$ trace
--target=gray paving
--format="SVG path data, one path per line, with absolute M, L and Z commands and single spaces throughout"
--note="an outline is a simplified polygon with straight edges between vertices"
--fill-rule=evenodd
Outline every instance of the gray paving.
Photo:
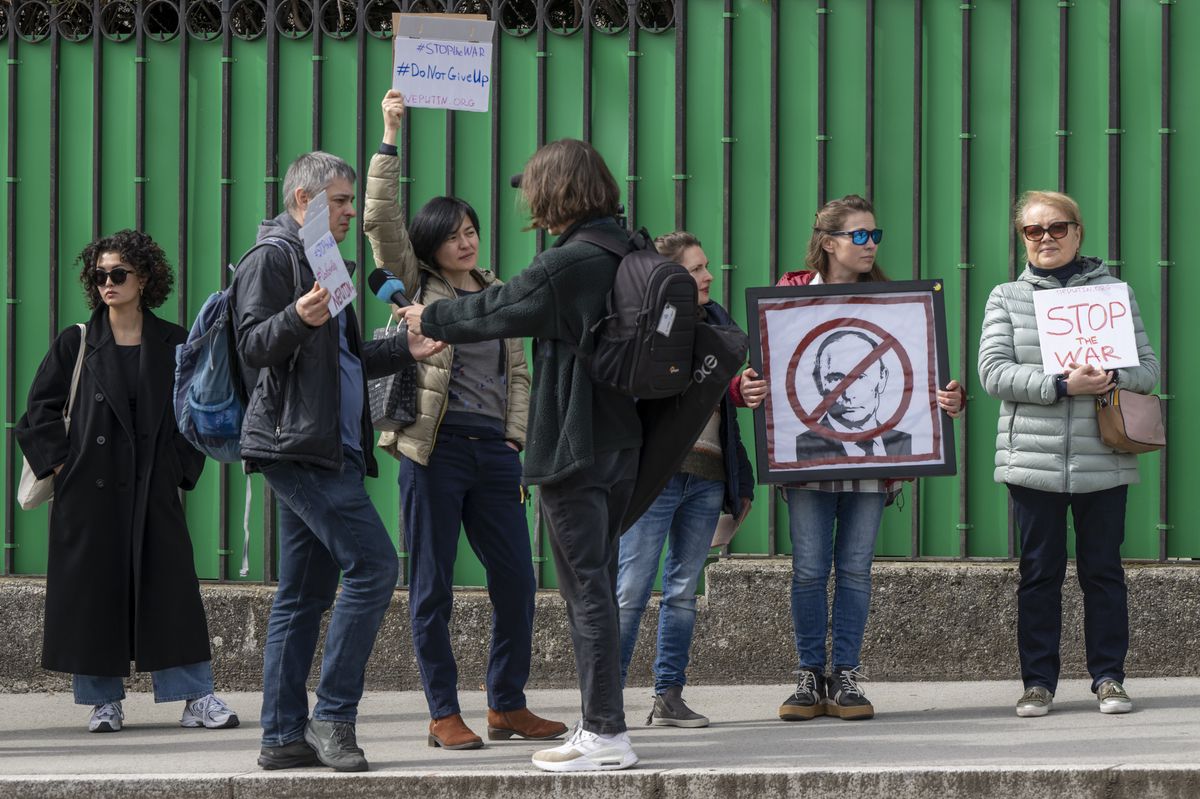
M 1042 719 L 1018 719 L 1011 708 L 1021 689 L 1016 682 L 866 683 L 878 714 L 872 721 L 851 722 L 826 717 L 798 723 L 781 723 L 774 714 L 790 686 L 690 686 L 685 694 L 694 707 L 714 719 L 710 728 L 694 730 L 642 727 L 650 702 L 647 688 L 625 692 L 632 737 L 641 762 L 636 770 L 605 775 L 547 776 L 530 767 L 529 757 L 541 744 L 499 741 L 473 752 L 451 752 L 427 747 L 425 699 L 417 692 L 369 692 L 362 701 L 358 732 L 373 767 L 368 775 L 335 775 L 321 768 L 263 774 L 256 766 L 258 694 L 226 694 L 244 722 L 240 728 L 226 731 L 184 730 L 177 726 L 181 703 L 156 706 L 147 694 L 132 694 L 125 703 L 126 729 L 118 734 L 87 734 L 87 709 L 73 704 L 69 694 L 0 694 L 0 788 L 6 796 L 241 796 L 289 794 L 293 796 L 395 796 L 399 792 L 423 796 L 602 796 L 609 797 L 800 796 L 850 792 L 859 796 L 1200 797 L 1200 678 L 1146 678 L 1127 681 L 1137 709 L 1125 716 L 1102 716 L 1084 680 L 1062 684 L 1052 714 Z M 528 694 L 531 709 L 569 722 L 578 715 L 578 694 L 572 690 L 536 690 Z M 486 696 L 480 691 L 463 691 L 464 718 L 481 734 L 485 731 Z

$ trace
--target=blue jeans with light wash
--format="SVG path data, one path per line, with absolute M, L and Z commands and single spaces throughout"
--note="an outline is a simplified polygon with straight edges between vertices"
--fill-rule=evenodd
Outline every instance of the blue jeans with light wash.
M 210 660 L 197 663 L 167 668 L 151 672 L 155 702 L 188 701 L 213 693 L 213 679 Z M 95 676 L 76 674 L 72 676 L 74 702 L 81 705 L 100 705 L 123 700 L 126 696 L 122 677 L 111 676 Z
M 786 491 L 793 551 L 792 611 L 795 639 L 800 668 L 825 671 L 828 622 L 827 585 L 831 567 L 835 568 L 833 620 L 833 666 L 835 672 L 858 667 L 870 601 L 872 563 L 886 495 L 872 492 L 830 492 L 791 488 Z
M 663 572 L 656 659 L 654 664 L 655 692 L 660 694 L 673 685 L 683 686 L 696 617 L 696 589 L 707 557 L 724 498 L 725 483 L 682 473 L 674 475 L 652 505 L 621 538 L 617 584 L 621 641 L 621 678 L 623 686 L 636 643 L 641 619 L 649 598 L 665 542 L 668 546 Z
M 326 639 L 313 719 L 355 723 L 364 683 L 366 664 L 398 578 L 398 553 L 363 485 L 364 465 L 362 452 L 344 446 L 344 461 L 340 472 L 292 461 L 279 461 L 260 465 L 265 479 L 278 498 L 279 546 L 279 581 L 268 620 L 263 666 L 262 745 L 276 747 L 301 739 L 309 716 L 306 680 L 311 669 L 324 612 L 333 606 Z M 343 590 L 337 594 L 339 573 Z

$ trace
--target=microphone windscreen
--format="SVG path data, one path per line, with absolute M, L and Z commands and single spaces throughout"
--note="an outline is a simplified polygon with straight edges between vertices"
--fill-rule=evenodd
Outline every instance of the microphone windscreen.
M 392 295 L 398 292 L 402 294 L 405 290 L 405 284 L 392 273 L 386 269 L 378 268 L 371 272 L 368 278 L 368 285 L 376 297 L 382 301 L 390 303 Z

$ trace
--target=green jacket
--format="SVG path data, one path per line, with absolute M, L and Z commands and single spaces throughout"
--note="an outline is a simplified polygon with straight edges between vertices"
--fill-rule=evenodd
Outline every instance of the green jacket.
M 480 293 L 427 306 L 420 317 L 424 334 L 452 345 L 499 338 L 534 337 L 536 341 L 524 470 L 526 484 L 554 483 L 592 465 L 596 452 L 640 447 L 641 431 L 633 398 L 593 384 L 578 352 L 590 353 L 593 348 L 591 329 L 603 316 L 620 259 L 595 245 L 571 240 L 579 225 L 570 227 L 553 246 L 536 257 L 530 266 L 504 284 L 491 286 Z M 628 236 L 611 218 L 586 222 L 587 227 L 622 240 Z

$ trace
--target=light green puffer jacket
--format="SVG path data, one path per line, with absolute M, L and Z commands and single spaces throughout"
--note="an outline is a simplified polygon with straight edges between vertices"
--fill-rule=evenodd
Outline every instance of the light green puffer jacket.
M 1017 281 L 995 286 L 988 299 L 981 335 L 978 372 L 986 393 L 1001 400 L 994 474 L 996 481 L 1048 492 L 1087 493 L 1138 482 L 1136 455 L 1113 451 L 1100 440 L 1094 396 L 1057 397 L 1054 376 L 1043 372 L 1033 299 L 1033 291 L 1060 288 L 1057 280 L 1035 276 L 1028 266 Z M 1159 364 L 1148 339 L 1131 288 L 1130 297 L 1140 365 L 1119 370 L 1117 387 L 1149 394 L 1158 382 Z M 1069 279 L 1068 287 L 1119 282 L 1098 259 L 1088 258 L 1083 272 Z
M 391 270 L 410 290 L 410 296 L 426 305 L 457 296 L 454 289 L 437 270 L 418 260 L 413 251 L 398 201 L 399 157 L 377 153 L 370 160 L 363 217 L 363 229 L 372 247 L 376 263 Z M 377 445 L 394 457 L 403 456 L 427 466 L 447 406 L 454 347 L 448 347 L 439 353 L 417 364 L 417 417 L 415 422 L 397 433 L 382 432 Z M 530 374 L 527 365 L 523 339 L 507 339 L 507 392 L 505 438 L 524 450 L 529 409 Z M 481 290 L 499 281 L 490 271 L 475 270 L 474 274 Z

